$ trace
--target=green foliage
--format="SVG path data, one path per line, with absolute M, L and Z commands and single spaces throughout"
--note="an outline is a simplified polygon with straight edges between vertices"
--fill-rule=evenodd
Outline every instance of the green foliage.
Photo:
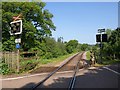
M 45 53 L 44 58 L 48 59 L 53 58 L 53 57 L 52 53 L 48 52 L 46 52 L 46 55 Z
M 14 42 L 14 37 L 10 37 L 10 39 L 4 42 L 3 41 L 2 49 L 6 51 L 10 51 L 15 50 L 15 42 L 14 44 L 15 40 Z
M 86 56 L 87 60 L 90 60 L 90 51 L 87 51 Z
M 111 54 L 115 57 L 113 58 L 117 58 L 120 59 L 120 29 L 119 29 L 112 31 L 110 38 L 109 36 L 109 41 L 108 41 L 110 46 L 109 47 L 111 46 L 112 49 L 110 50 L 112 51 Z
M 31 48 L 38 49 L 38 48 L 40 44 L 41 39 L 45 37 L 46 36 L 51 36 L 52 34 L 52 30 L 55 30 L 56 28 L 53 23 L 52 20 L 53 16 L 49 11 L 44 9 L 44 8 L 46 4 L 42 2 L 3 2 L 2 5 L 2 34 L 3 50 L 8 51 L 16 50 L 15 49 L 15 45 L 14 41 L 16 37 L 17 36 L 10 36 L 9 32 L 10 30 L 10 22 L 14 21 L 12 19 L 13 16 L 19 16 L 17 15 L 22 14 L 21 19 L 22 17 L 23 25 L 23 31 L 21 36 L 20 37 L 22 38 L 21 49 L 25 51 L 27 51 L 31 49 Z
M 88 48 L 89 47 L 88 44 L 82 44 L 81 46 L 81 50 L 84 51 L 86 51 Z
M 27 60 L 29 61 L 21 62 L 20 67 L 20 72 L 28 71 L 34 69 L 38 63 L 36 60 Z
M 76 40 L 70 40 L 66 45 L 66 50 L 68 53 L 72 53 L 76 50 L 78 43 L 78 41 Z
M 0 74 L 3 74 L 4 75 L 9 73 L 8 65 L 6 64 L 5 63 L 3 58 L 1 56 L 0 58 Z
M 71 40 L 67 42 L 63 42 L 63 37 L 59 37 L 57 41 L 53 38 L 52 37 L 52 31 L 55 31 L 56 27 L 55 27 L 53 22 L 52 21 L 53 15 L 47 10 L 43 8 L 46 6 L 46 3 L 40 2 L 2 2 L 2 41 L 2 48 L 0 48 L 1 51 L 1 49 L 4 51 L 14 51 L 16 50 L 15 45 L 15 38 L 20 37 L 22 42 L 21 41 L 21 46 L 20 51 L 38 51 L 38 57 L 40 57 L 40 59 L 43 59 L 45 63 L 50 61 L 48 59 L 51 59 L 50 62 L 51 62 L 52 58 L 57 58 L 61 56 L 76 52 L 81 51 L 89 50 L 89 45 L 87 44 L 79 44 L 77 40 Z M 23 24 L 23 31 L 21 35 L 12 36 L 9 34 L 10 28 L 10 22 L 13 22 L 12 17 L 17 16 L 19 15 L 20 13 L 21 15 L 22 20 Z M 35 62 L 30 60 L 27 62 L 21 63 L 21 65 L 26 66 L 22 68 L 21 71 L 25 71 L 30 70 L 34 68 L 38 62 L 38 61 Z M 5 73 L 8 73 L 9 70 L 8 70 L 6 65 L 4 65 L 4 69 Z M 116 45 L 118 44 L 117 42 Z M 1 42 L 0 44 L 1 46 Z
M 58 58 L 45 59 L 41 59 L 39 60 L 40 64 L 43 64 L 54 63 L 52 64 L 60 62 L 64 60 L 74 54 L 76 53 L 71 53 L 73 54 L 69 54 L 57 57 Z
M 55 41 L 55 39 L 54 38 L 46 37 L 44 41 L 44 42 L 41 43 L 41 47 L 40 45 L 39 47 L 41 51 L 41 55 L 42 57 L 47 59 L 52 58 L 57 58 L 59 56 L 67 54 L 66 50 L 65 49 L 65 44 L 64 43 Z
M 3 63 L 0 63 L 0 74 L 4 74 L 3 75 L 10 73 L 10 71 L 7 64 Z
M 102 43 L 102 47 L 103 46 L 101 51 L 102 55 L 102 58 L 103 64 L 112 64 L 117 62 L 117 64 L 120 60 L 120 29 L 114 30 L 107 29 L 106 34 L 107 32 L 108 38 L 108 42 L 106 42 Z M 99 58 L 100 49 L 98 49 L 94 51 L 97 51 L 96 54 L 98 60 Z
M 106 54 L 107 57 L 105 58 L 110 59 L 120 59 L 120 47 L 119 49 L 120 45 L 120 29 L 116 30 L 114 30 L 109 33 L 111 34 L 108 34 L 109 38 L 108 36 L 108 42 L 107 43 L 103 43 L 103 50 L 102 50 L 104 57 Z
M 104 66 L 105 65 L 116 64 L 120 63 L 120 60 L 115 60 L 117 59 L 113 60 L 105 60 L 102 62 Z
M 25 61 L 25 60 L 20 63 L 20 73 L 25 72 L 31 70 L 32 70 L 37 67 L 39 67 L 39 65 L 45 65 L 43 64 L 54 63 L 52 64 L 60 62 L 64 60 L 74 54 L 76 53 L 71 53 L 73 54 L 69 54 L 61 56 L 60 56 L 56 58 L 45 59 L 41 58 L 38 60 L 36 60 L 32 59 L 34 60 L 29 60 Z

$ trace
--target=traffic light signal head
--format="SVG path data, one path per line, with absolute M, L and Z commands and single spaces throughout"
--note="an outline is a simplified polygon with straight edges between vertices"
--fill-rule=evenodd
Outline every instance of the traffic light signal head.
M 120 27 L 119 27 L 115 30 L 120 31 Z
M 102 34 L 102 42 L 107 42 L 107 34 Z
M 97 34 L 96 37 L 96 42 L 103 42 L 107 42 L 107 34 Z M 100 40 L 102 39 L 102 41 Z M 102 38 L 101 37 L 102 35 Z
M 11 27 L 10 28 L 10 35 L 15 35 L 23 33 L 22 32 L 22 20 L 17 20 L 19 21 L 14 21 L 10 23 Z
M 96 42 L 101 42 L 101 36 L 102 35 L 98 34 L 96 36 Z

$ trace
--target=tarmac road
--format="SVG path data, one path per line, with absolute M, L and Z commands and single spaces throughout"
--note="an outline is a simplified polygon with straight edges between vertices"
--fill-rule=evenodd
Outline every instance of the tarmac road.
M 78 73 L 76 80 L 75 88 L 118 88 L 118 80 L 120 76 L 120 73 L 119 75 L 103 67 L 95 68 L 97 67 L 91 67 L 87 70 L 83 72 L 85 73 L 82 73 L 84 74 Z
M 119 72 L 118 74 L 103 67 L 91 67 L 88 69 L 82 70 L 81 69 L 77 75 L 75 86 L 75 88 L 118 88 L 118 85 L 120 76 Z M 45 74 L 41 75 L 28 77 L 24 77 L 20 79 L 18 77 L 18 79 L 16 78 L 10 79 L 6 80 L 8 79 L 3 79 L 2 82 L 2 88 L 30 88 L 40 81 L 44 79 L 47 74 Z M 42 85 L 42 88 L 67 88 L 69 84 L 69 80 L 70 81 L 73 74 L 73 72 L 71 71 L 65 71 L 67 72 L 63 72 L 55 74 L 49 81 L 47 81 L 48 83 Z

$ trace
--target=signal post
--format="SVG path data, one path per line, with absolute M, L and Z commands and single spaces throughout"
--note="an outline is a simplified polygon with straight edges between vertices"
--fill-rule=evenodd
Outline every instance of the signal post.
M 20 36 L 22 33 L 22 21 L 20 17 L 21 15 L 20 13 L 17 17 L 13 17 L 14 20 L 10 23 L 11 27 L 10 28 L 10 35 L 12 35 L 16 36 L 15 43 L 16 43 L 17 55 L 17 72 L 19 72 L 19 57 L 20 53 L 19 55 L 20 51 L 19 51 L 21 40 Z
M 102 54 L 103 42 L 107 42 L 107 34 L 105 34 L 105 29 L 98 29 L 98 34 L 96 34 L 96 42 L 100 43 L 99 44 L 100 50 L 100 58 L 99 62 L 102 63 Z

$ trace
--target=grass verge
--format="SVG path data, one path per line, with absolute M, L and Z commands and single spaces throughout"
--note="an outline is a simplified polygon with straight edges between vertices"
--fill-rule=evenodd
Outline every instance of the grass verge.
M 120 60 L 116 59 L 114 60 L 105 60 L 103 61 L 103 65 L 106 65 L 117 64 L 119 63 L 120 65 Z
M 47 59 L 43 59 L 39 60 L 40 62 L 40 64 L 44 64 L 53 63 L 58 63 L 65 60 L 67 58 L 75 54 L 76 53 L 71 53 L 73 54 L 70 54 L 58 57 L 58 58 Z
M 95 66 L 100 66 L 109 65 L 116 64 L 120 63 L 120 60 L 117 59 L 113 60 L 105 60 L 105 58 L 102 62 L 102 64 L 98 63 L 95 64 Z M 90 60 L 90 51 L 87 51 L 86 55 L 86 59 L 89 60 Z
M 58 57 L 58 58 L 44 59 L 40 58 L 42 59 L 36 60 L 31 60 L 23 61 L 21 62 L 21 66 L 25 67 L 25 68 L 22 72 L 22 73 L 27 72 L 29 72 L 36 69 L 37 68 L 39 68 L 43 65 L 48 65 L 46 64 L 50 65 L 48 64 L 55 65 L 63 61 L 69 57 L 77 53 L 73 53 L 71 54 L 70 54 Z M 33 69 L 28 70 L 29 68 L 29 66 L 34 66 L 34 64 L 35 64 L 38 63 Z M 29 65 L 30 64 L 32 65 Z
M 86 54 L 86 59 L 89 60 L 90 60 L 90 51 L 87 51 Z

